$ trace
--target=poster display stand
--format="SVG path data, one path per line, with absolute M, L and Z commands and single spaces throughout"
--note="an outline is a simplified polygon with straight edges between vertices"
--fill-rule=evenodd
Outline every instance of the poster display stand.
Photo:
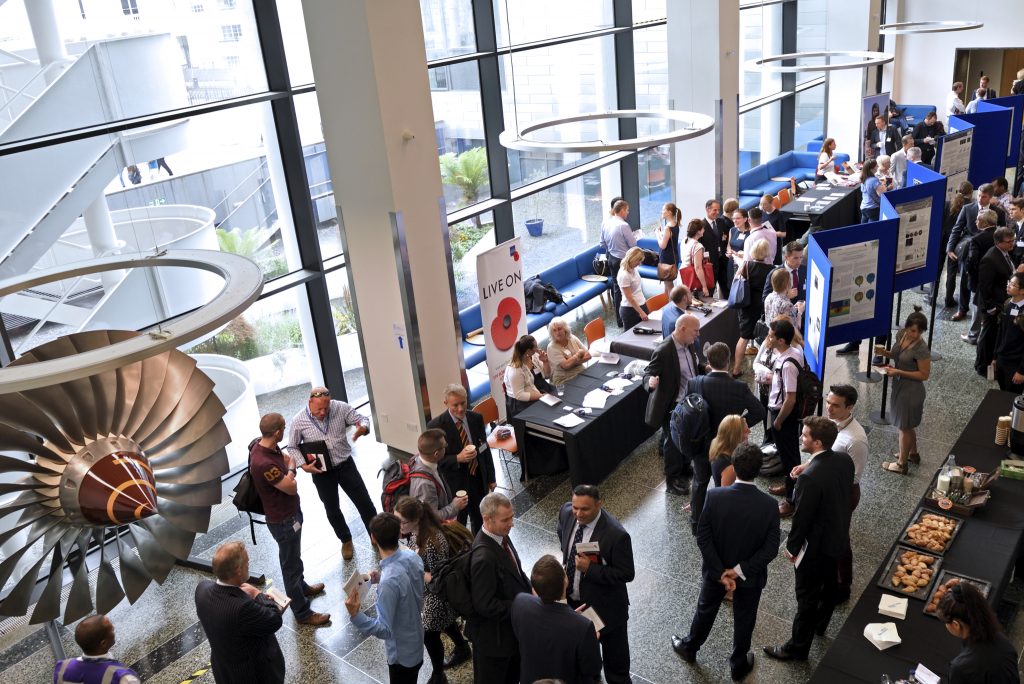
M 813 234 L 808 240 L 807 259 L 806 303 L 804 314 L 804 353 L 805 365 L 824 382 L 826 352 L 828 344 L 829 322 L 833 269 L 832 264 L 816 240 Z
M 1010 141 L 1011 125 L 1013 110 L 983 101 L 978 103 L 978 108 L 976 113 L 950 117 L 950 128 L 953 129 L 953 123 L 957 118 L 974 125 L 968 180 L 977 187 L 1005 174 L 1007 153 Z
M 946 196 L 943 202 L 951 202 L 953 194 L 960 183 L 968 179 L 971 161 L 971 154 L 974 130 L 974 125 L 955 116 L 949 116 L 949 123 L 950 133 L 939 139 L 933 164 L 936 171 L 947 178 Z
M 933 215 L 933 221 L 938 220 L 938 227 L 936 231 L 939 237 L 936 244 L 929 249 L 934 256 L 934 273 L 931 278 L 932 292 L 937 296 L 931 297 L 928 346 L 932 348 L 932 343 L 939 288 L 939 268 L 946 255 L 945 245 L 941 239 L 943 216 L 945 205 L 939 198 L 946 196 L 947 178 L 924 166 L 917 164 L 908 165 L 907 188 L 929 186 L 933 193 L 933 205 L 941 208 L 938 217 Z M 932 349 L 931 355 L 934 362 L 942 359 L 942 355 Z M 939 183 L 942 187 L 941 193 L 935 188 Z
M 991 111 L 993 105 L 1006 108 L 1012 111 L 1010 127 L 1010 139 L 1007 151 L 1006 168 L 1017 168 L 1021 161 L 1022 128 L 1024 128 L 1024 94 L 1020 95 L 1011 95 L 992 99 L 980 102 L 978 108 L 981 112 Z

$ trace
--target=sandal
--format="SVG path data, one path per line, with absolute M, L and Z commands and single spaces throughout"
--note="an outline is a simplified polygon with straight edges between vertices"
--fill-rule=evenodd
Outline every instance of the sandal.
M 913 452 L 908 455 L 908 459 L 909 463 L 916 464 L 921 464 L 921 459 L 919 453 Z
M 881 465 L 882 469 L 889 472 L 897 473 L 903 475 L 907 474 L 908 468 L 906 464 L 901 464 L 897 461 L 892 461 L 888 462 L 883 462 Z

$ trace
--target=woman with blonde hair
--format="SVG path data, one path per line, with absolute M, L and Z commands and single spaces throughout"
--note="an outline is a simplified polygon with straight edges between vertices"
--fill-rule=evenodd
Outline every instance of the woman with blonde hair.
M 736 448 L 749 437 L 750 431 L 745 419 L 739 415 L 729 415 L 722 420 L 716 435 L 712 440 L 709 450 L 709 460 L 711 461 L 712 477 L 716 487 L 727 487 L 735 482 L 736 474 L 731 462 L 731 456 Z
M 770 276 L 772 291 L 765 299 L 764 306 L 764 320 L 774 320 L 781 316 L 787 317 L 796 329 L 800 329 L 804 307 L 803 300 L 794 305 L 789 298 L 789 292 L 792 285 L 792 276 L 788 268 L 777 268 Z
M 619 311 L 622 322 L 623 329 L 628 329 L 640 322 L 648 319 L 648 312 L 645 296 L 643 292 L 641 277 L 637 269 L 642 263 L 644 258 L 642 250 L 638 247 L 632 247 L 626 253 L 622 261 L 617 277 L 618 285 L 622 293 L 622 300 Z
M 748 341 L 754 339 L 754 327 L 764 314 L 764 303 L 758 293 L 763 292 L 766 281 L 774 266 L 765 262 L 769 254 L 769 245 L 766 239 L 757 239 L 745 254 L 745 259 L 735 277 L 747 279 L 751 297 L 747 306 L 737 309 L 740 331 L 740 337 L 736 344 L 732 374 L 736 379 L 743 375 L 742 363 L 745 356 Z
M 584 364 L 592 358 L 587 348 L 577 336 L 571 334 L 568 323 L 561 317 L 555 317 L 548 325 L 550 341 L 547 347 L 547 354 L 552 371 L 551 380 L 552 385 L 558 386 L 575 377 L 584 369 Z

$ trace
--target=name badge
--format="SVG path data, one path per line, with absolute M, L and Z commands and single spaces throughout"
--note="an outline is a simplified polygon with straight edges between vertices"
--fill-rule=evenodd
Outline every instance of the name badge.
M 293 528 L 294 532 L 298 533 L 299 532 L 301 528 L 301 524 L 299 521 L 295 521 L 293 525 Z

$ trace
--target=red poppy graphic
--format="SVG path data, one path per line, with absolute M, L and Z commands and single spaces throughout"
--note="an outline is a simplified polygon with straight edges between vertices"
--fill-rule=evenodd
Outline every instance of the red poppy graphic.
M 491 324 L 491 338 L 494 345 L 500 350 L 505 351 L 512 348 L 518 338 L 518 327 L 522 314 L 522 307 L 515 298 L 507 297 L 499 302 L 496 315 Z

